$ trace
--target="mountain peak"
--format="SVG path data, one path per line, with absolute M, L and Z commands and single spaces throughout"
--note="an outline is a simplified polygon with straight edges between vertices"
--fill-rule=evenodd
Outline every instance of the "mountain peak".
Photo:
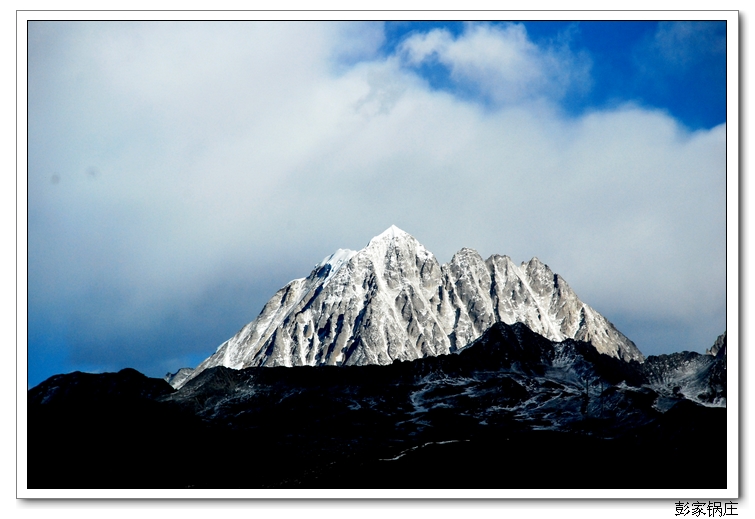
M 474 256 L 480 256 L 479 252 L 475 249 L 467 247 L 463 247 L 463 248 L 456 252 L 453 257 L 452 260 L 453 262 L 453 258 L 459 257 Z
M 389 239 L 390 240 L 394 239 L 398 237 L 410 236 L 409 234 L 401 229 L 394 225 L 392 225 L 380 234 L 372 238 L 370 242 Z
M 535 256 L 531 258 L 531 259 L 528 263 L 528 265 L 536 266 L 540 266 L 543 265 L 543 264 L 539 258 Z
M 538 257 L 534 257 L 528 262 L 523 262 L 521 267 L 530 272 L 540 271 L 544 271 L 548 273 L 552 272 L 549 266 L 541 261 Z
M 323 283 L 327 283 L 338 271 L 343 266 L 349 262 L 349 260 L 358 252 L 348 249 L 338 249 L 336 252 L 328 256 L 315 266 L 315 270 L 318 276 L 325 278 Z

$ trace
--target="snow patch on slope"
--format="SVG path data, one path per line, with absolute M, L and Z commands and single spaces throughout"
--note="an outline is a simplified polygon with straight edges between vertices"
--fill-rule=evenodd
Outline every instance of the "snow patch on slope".
M 318 264 L 314 267 L 320 277 L 324 277 L 323 282 L 323 286 L 327 284 L 336 274 L 357 252 L 349 249 L 338 249 L 336 252 L 325 258 Z

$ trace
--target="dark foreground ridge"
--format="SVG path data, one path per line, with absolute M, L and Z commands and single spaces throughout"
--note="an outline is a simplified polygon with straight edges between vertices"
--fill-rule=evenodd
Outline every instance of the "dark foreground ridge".
M 626 362 L 597 353 L 590 344 L 573 341 L 554 343 L 519 325 L 497 324 L 461 353 L 383 366 L 254 368 L 237 371 L 221 367 L 206 370 L 177 391 L 163 380 L 151 379 L 131 369 L 105 374 L 74 373 L 52 377 L 28 392 L 28 488 L 655 488 L 726 488 L 725 344 L 714 356 L 687 353 L 648 358 L 644 364 Z

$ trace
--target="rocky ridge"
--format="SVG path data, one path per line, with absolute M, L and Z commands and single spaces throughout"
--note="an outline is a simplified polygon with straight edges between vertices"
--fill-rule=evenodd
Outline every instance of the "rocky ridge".
M 637 347 L 600 314 L 580 300 L 564 279 L 535 257 L 517 266 L 508 256 L 493 255 L 485 261 L 474 249 L 463 248 L 446 264 L 441 265 L 434 256 L 412 236 L 392 225 L 360 251 L 339 250 L 316 265 L 308 277 L 291 281 L 272 297 L 255 320 L 246 325 L 192 372 L 165 378 L 175 387 L 180 387 L 206 369 L 217 366 L 239 369 L 256 366 L 346 365 L 389 364 L 396 360 L 404 361 L 458 352 L 479 337 L 496 322 L 524 324 L 533 331 L 553 341 L 572 339 L 589 342 L 598 352 L 627 361 L 645 359 Z
M 712 456 L 701 474 L 699 457 L 689 454 L 726 443 L 726 355 L 723 347 L 716 356 L 684 352 L 627 362 L 598 352 L 591 344 L 570 339 L 560 342 L 549 341 L 522 324 L 496 323 L 458 354 L 435 356 L 387 365 L 342 366 L 252 367 L 240 370 L 219 366 L 207 369 L 178 389 L 129 369 L 117 373 L 56 375 L 28 392 L 28 484 L 30 488 L 615 488 L 726 488 L 727 456 Z

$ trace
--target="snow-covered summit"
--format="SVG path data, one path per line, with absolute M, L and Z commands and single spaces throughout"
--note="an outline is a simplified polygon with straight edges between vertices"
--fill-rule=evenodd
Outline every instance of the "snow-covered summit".
M 411 236 L 406 232 L 394 225 L 391 225 L 390 227 L 378 235 L 374 237 L 370 240 L 370 243 L 377 241 L 388 240 L 393 240 L 397 238 L 405 238 Z
M 315 266 L 315 272 L 317 272 L 319 276 L 323 278 L 323 284 L 326 284 L 340 269 L 344 265 L 358 252 L 348 249 L 338 249 L 336 252 L 328 256 Z
M 236 335 L 218 347 L 217 351 L 197 367 L 192 376 L 210 367 L 221 365 L 238 369 L 254 366 L 335 365 L 389 364 L 394 361 L 446 354 L 460 350 L 482 335 L 495 321 L 510 324 L 521 322 L 537 333 L 556 341 L 572 338 L 588 341 L 600 352 L 626 360 L 644 360 L 635 345 L 594 309 L 581 302 L 565 281 L 537 258 L 516 266 L 508 256 L 495 255 L 485 260 L 473 249 L 465 248 L 456 253 L 448 264 L 440 265 L 433 254 L 408 233 L 393 225 L 358 251 L 340 249 L 317 264 L 308 277 L 291 281 L 273 296 L 256 319 L 242 328 Z

